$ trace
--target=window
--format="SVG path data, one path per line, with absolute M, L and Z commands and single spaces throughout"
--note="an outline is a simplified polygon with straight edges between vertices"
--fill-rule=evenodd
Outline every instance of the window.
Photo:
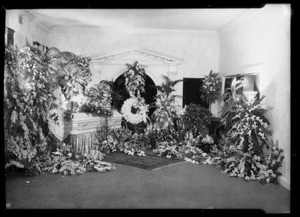
M 10 28 L 6 27 L 5 28 L 5 46 L 14 45 L 14 30 Z
M 244 93 L 248 98 L 259 99 L 260 97 L 259 78 L 259 74 L 257 73 L 251 73 L 247 74 L 241 74 L 229 76 L 225 76 L 223 81 L 224 81 L 223 89 L 223 93 L 226 92 L 231 92 L 230 88 L 232 80 L 235 78 L 238 80 L 243 80 L 243 87 L 242 89 Z M 228 95 L 224 100 L 224 103 L 229 97 Z

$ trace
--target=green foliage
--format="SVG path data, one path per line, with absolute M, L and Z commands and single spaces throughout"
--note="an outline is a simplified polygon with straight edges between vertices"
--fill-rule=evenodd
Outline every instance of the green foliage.
M 83 155 L 75 153 L 71 146 L 69 145 L 62 144 L 57 150 L 52 152 L 48 158 L 43 169 L 45 171 L 56 174 L 67 175 L 73 175 L 85 173 L 86 171 L 97 172 L 103 172 L 113 170 L 115 169 L 115 165 L 102 161 L 104 154 L 96 150 L 92 150 L 92 154 L 83 154 Z
M 28 175 L 32 175 L 40 173 L 40 169 L 37 164 L 39 162 L 39 158 L 47 152 L 47 144 L 50 135 L 47 123 L 47 115 L 54 101 L 52 94 L 54 89 L 52 72 L 48 68 L 47 58 L 45 54 L 33 47 L 26 45 L 21 49 L 10 47 L 6 49 L 5 58 L 6 67 L 5 74 L 5 89 L 6 91 L 4 108 L 5 116 L 5 138 L 6 164 L 12 160 L 18 162 L 24 166 Z
M 86 102 L 81 106 L 80 110 L 83 112 L 92 113 L 99 116 L 111 116 L 112 114 L 111 104 L 112 100 L 111 93 L 112 95 L 112 90 L 109 85 L 106 82 L 102 81 L 99 84 L 92 86 L 89 90 L 86 95 Z
M 185 129 L 192 132 L 194 136 L 201 135 L 205 135 L 209 132 L 208 125 L 210 124 L 212 115 L 210 111 L 198 105 L 191 103 L 191 104 L 186 106 L 182 115 L 182 121 Z
M 162 75 L 162 77 L 164 81 L 161 86 L 157 86 L 157 89 L 162 92 L 167 96 L 167 99 L 175 90 L 175 85 L 180 82 L 184 80 L 181 79 L 173 81 L 167 76 L 166 75 Z M 179 97 L 178 95 L 175 97 Z
M 243 81 L 241 80 L 236 80 L 236 78 L 234 78 L 231 84 L 231 87 L 227 90 L 224 91 L 226 92 L 222 95 L 221 100 L 228 98 L 224 103 L 221 113 L 221 123 L 226 133 L 233 125 L 232 118 L 237 114 L 239 105 L 246 104 L 247 100 L 242 90 L 243 85 Z
M 258 155 L 262 152 L 263 147 L 265 147 L 268 143 L 267 136 L 271 135 L 270 124 L 268 120 L 264 114 L 271 108 L 266 108 L 258 103 L 262 100 L 258 100 L 253 104 L 243 104 L 238 106 L 236 114 L 232 119 L 233 125 L 229 132 L 230 136 L 235 144 L 241 149 L 245 152 L 249 152 Z
M 117 110 L 117 106 L 119 101 L 123 100 L 126 98 L 123 95 L 123 93 L 125 89 L 125 88 L 121 90 L 118 89 L 118 88 L 120 84 L 116 83 L 112 80 L 108 81 L 109 80 L 104 80 L 101 82 L 103 82 L 109 86 L 111 90 L 111 94 L 112 108 Z
M 91 72 L 89 68 L 89 63 L 90 59 L 86 57 L 76 55 L 70 52 L 61 52 L 56 48 L 49 48 L 47 55 L 49 58 L 49 68 L 55 73 L 57 77 L 57 81 L 64 95 L 67 100 L 71 100 L 72 96 L 74 96 L 80 93 L 85 93 L 85 88 L 91 80 Z
M 213 103 L 219 98 L 222 85 L 221 79 L 218 75 L 218 73 L 214 73 L 213 74 L 212 69 L 209 74 L 205 76 L 203 83 L 203 85 L 201 88 L 203 92 L 203 95 L 201 95 L 201 98 L 205 100 L 209 103 Z
M 156 100 L 155 103 L 156 109 L 153 114 L 152 116 L 154 124 L 154 128 L 159 130 L 163 130 L 174 131 L 174 122 L 177 116 L 176 112 L 175 103 L 175 99 L 179 97 L 178 95 L 172 94 L 175 90 L 174 86 L 179 82 L 183 80 L 178 80 L 174 81 L 170 80 L 168 76 L 163 76 L 164 81 L 162 85 L 157 87 L 158 88 L 158 92 L 156 96 Z
M 99 147 L 99 150 L 106 153 L 113 152 L 121 149 L 126 141 L 128 141 L 132 138 L 132 134 L 131 133 L 128 129 L 122 128 L 116 128 L 118 129 L 108 127 L 107 125 L 99 127 L 98 127 L 96 132 L 95 135 L 96 139 L 96 143 Z
M 133 154 L 135 153 L 143 157 L 143 153 L 139 152 L 141 148 L 145 148 L 146 141 L 147 139 L 145 134 L 141 133 L 140 134 L 131 132 L 131 131 L 126 128 L 111 128 L 107 126 L 103 126 L 98 128 L 95 135 L 97 140 L 96 144 L 99 146 L 99 150 L 105 153 L 116 152 L 114 151 L 119 151 L 123 152 L 127 154 Z
M 124 73 L 125 79 L 125 86 L 128 92 L 131 97 L 137 96 L 139 99 L 141 93 L 145 92 L 145 87 L 144 89 L 145 83 L 145 70 L 143 66 L 139 64 L 138 65 L 138 61 L 135 61 L 133 65 L 127 64 L 126 64 L 128 68 L 126 72 Z
M 19 167 L 24 167 L 27 175 L 35 175 L 41 172 L 42 163 L 49 153 L 50 144 L 53 136 L 48 127 L 48 116 L 50 109 L 60 106 L 54 93 L 61 84 L 59 78 L 61 71 L 63 68 L 61 64 L 56 67 L 52 65 L 53 56 L 50 51 L 46 53 L 38 48 L 27 44 L 20 49 L 17 47 L 7 47 L 5 51 L 5 79 L 4 83 L 5 87 L 4 115 L 5 119 L 4 125 L 5 133 L 5 159 L 7 166 L 12 165 L 22 165 Z M 74 72 L 79 74 L 82 73 L 85 77 L 87 72 L 79 71 Z M 67 85 L 76 82 L 71 79 L 65 84 Z M 88 67 L 80 62 L 80 69 Z M 65 93 L 68 95 L 67 89 L 64 89 Z M 10 162 L 18 162 L 17 164 Z M 83 84 L 83 81 L 78 82 Z M 55 114 L 53 118 L 57 117 Z
M 225 136 L 221 139 L 219 144 L 220 150 L 216 150 L 219 159 L 217 165 L 221 166 L 226 173 L 230 173 L 231 176 L 237 176 L 245 179 L 246 180 L 262 180 L 268 182 L 275 181 L 278 174 L 277 171 L 283 160 L 282 149 L 269 142 L 267 137 L 271 135 L 270 123 L 265 115 L 270 108 L 260 104 L 264 97 L 251 103 L 246 98 L 242 91 L 243 81 L 234 79 L 231 85 L 231 95 L 225 103 L 222 113 L 221 122 L 225 128 Z M 270 149 L 270 155 L 266 156 L 264 149 Z M 226 94 L 222 97 L 225 98 Z
M 215 149 L 215 154 L 218 156 L 215 161 L 216 165 L 222 168 L 224 173 L 228 173 L 232 176 L 236 176 L 243 179 L 248 180 L 260 180 L 263 182 L 274 182 L 279 174 L 278 169 L 282 164 L 283 157 L 282 153 L 282 149 L 279 148 L 278 144 L 276 145 L 270 142 L 269 151 L 268 155 L 262 153 L 258 155 L 252 152 L 245 152 L 241 149 L 231 142 L 230 138 L 223 136 L 223 139 L 219 142 L 221 142 L 220 149 Z

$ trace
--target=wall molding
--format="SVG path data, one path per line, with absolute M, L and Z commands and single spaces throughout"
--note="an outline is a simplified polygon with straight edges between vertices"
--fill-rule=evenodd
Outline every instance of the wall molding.
M 249 20 L 253 17 L 259 14 L 264 9 L 262 8 L 258 9 L 249 9 L 247 10 L 237 17 L 224 27 L 219 30 L 218 33 L 220 34 L 224 34 L 240 26 Z
M 99 33 L 104 34 L 108 33 L 113 34 L 149 34 L 180 35 L 196 35 L 201 36 L 218 37 L 219 35 L 217 31 L 192 30 L 179 30 L 169 29 L 171 30 L 163 29 L 144 29 L 138 28 L 134 29 L 124 28 L 109 28 L 87 27 L 69 27 L 65 28 L 61 27 L 54 27 L 51 29 L 51 33 L 91 33 L 95 34 Z
M 155 60 L 159 60 L 163 62 L 165 64 L 172 64 L 176 65 L 180 64 L 183 60 L 183 59 L 166 54 L 148 49 L 144 48 L 132 48 L 134 49 L 126 50 L 122 50 L 111 52 L 108 54 L 100 54 L 91 56 L 88 58 L 91 58 L 93 62 L 98 62 L 103 63 L 112 64 L 111 60 L 116 58 L 117 57 L 121 57 L 133 54 L 137 54 L 141 56 L 145 56 Z M 122 63 L 118 61 L 114 61 L 114 64 L 120 64 Z
M 50 25 L 48 25 L 46 21 L 36 17 L 30 10 L 25 10 L 21 12 L 30 19 L 30 21 L 46 32 L 49 33 L 50 33 L 51 29 Z

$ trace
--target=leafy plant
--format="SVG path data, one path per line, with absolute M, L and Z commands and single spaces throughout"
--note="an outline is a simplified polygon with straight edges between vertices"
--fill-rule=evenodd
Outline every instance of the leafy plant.
M 190 131 L 192 132 L 194 136 L 207 134 L 209 132 L 208 125 L 210 124 L 212 115 L 210 111 L 198 105 L 191 103 L 192 104 L 188 105 L 184 108 L 184 112 L 181 117 L 182 118 L 182 122 L 186 131 Z
M 243 81 L 241 80 L 237 80 L 235 77 L 232 82 L 230 88 L 226 89 L 225 91 L 221 98 L 221 100 L 227 99 L 224 103 L 221 113 L 221 122 L 220 122 L 223 127 L 224 131 L 228 131 L 232 126 L 233 125 L 232 120 L 233 118 L 236 114 L 238 112 L 239 106 L 247 101 L 246 97 L 243 93 L 242 88 L 243 90 Z
M 163 75 L 162 78 L 163 77 L 164 81 L 161 86 L 157 86 L 158 92 L 156 96 L 156 100 L 155 103 L 156 109 L 153 114 L 152 116 L 155 128 L 160 130 L 162 129 L 166 129 L 170 131 L 174 131 L 174 122 L 177 116 L 175 106 L 175 99 L 181 96 L 173 94 L 175 90 L 174 86 L 179 82 L 183 80 L 177 80 L 173 81 L 167 76 Z
M 236 176 L 243 179 L 248 180 L 259 180 L 263 183 L 264 182 L 272 182 L 276 181 L 277 176 L 281 174 L 278 171 L 278 169 L 282 164 L 283 157 L 282 153 L 282 149 L 272 143 L 270 145 L 271 149 L 269 151 L 270 153 L 266 155 L 262 153 L 257 155 L 253 152 L 245 152 L 239 148 L 233 143 L 231 142 L 230 138 L 223 136 L 223 139 L 221 141 L 220 149 L 214 149 L 216 156 L 214 163 L 218 166 L 222 168 L 224 173 L 228 173 L 232 176 Z
M 263 148 L 268 144 L 267 136 L 271 134 L 270 124 L 268 120 L 265 115 L 265 114 L 270 108 L 260 105 L 260 103 L 263 98 L 259 99 L 261 100 L 256 100 L 253 104 L 249 104 L 245 103 L 238 106 L 236 115 L 232 118 L 233 125 L 229 132 L 230 136 L 235 143 L 241 149 L 245 152 L 252 151 L 257 155 L 261 153 Z
M 76 55 L 70 52 L 61 52 L 56 48 L 50 48 L 48 51 L 49 55 L 47 55 L 52 57 L 49 61 L 49 67 L 55 72 L 56 72 L 58 83 L 61 88 L 64 95 L 67 100 L 71 100 L 72 96 L 74 96 L 80 93 L 85 93 L 85 88 L 91 80 L 91 72 L 89 68 L 89 63 L 90 59 L 86 57 Z
M 81 106 L 80 110 L 84 112 L 91 113 L 92 113 L 99 116 L 110 116 L 112 115 L 112 111 L 111 106 L 112 98 L 111 96 L 112 90 L 106 81 L 101 81 L 100 83 L 91 87 L 88 91 L 86 95 L 86 99 L 85 103 Z
M 52 52 L 56 49 L 50 49 L 46 52 L 28 44 L 19 49 L 18 47 L 7 47 L 5 51 L 5 96 L 4 109 L 5 119 L 4 123 L 5 135 L 5 153 L 7 166 L 12 165 L 18 165 L 24 168 L 27 175 L 35 175 L 41 172 L 42 163 L 49 153 L 53 139 L 53 135 L 49 129 L 48 116 L 51 109 L 56 108 L 60 106 L 58 100 L 55 95 L 55 91 L 61 88 L 60 83 L 61 70 L 64 70 L 62 63 L 57 64 L 56 66 L 52 64 L 56 58 L 60 55 L 59 52 Z M 87 68 L 88 61 L 78 59 L 81 71 L 76 70 L 76 73 L 81 75 L 88 79 L 89 72 Z M 65 78 L 67 81 L 66 85 L 76 82 L 71 79 Z M 84 85 L 86 80 L 78 82 Z M 52 118 L 57 118 L 57 115 L 53 115 Z M 67 95 L 67 89 L 63 89 Z M 68 118 L 68 112 L 66 112 L 66 118 Z M 72 67 L 76 63 L 72 62 Z
M 116 83 L 112 80 L 111 81 L 105 80 L 101 81 L 103 82 L 108 85 L 109 85 L 111 90 L 111 94 L 112 108 L 117 110 L 117 108 L 119 101 L 124 100 L 125 98 L 124 96 L 125 92 L 124 94 L 124 89 L 119 89 L 120 84 Z
M 91 154 L 83 154 L 83 155 L 75 153 L 74 152 L 70 145 L 63 144 L 55 151 L 53 151 L 49 157 L 43 170 L 51 173 L 65 175 L 73 175 L 80 174 L 84 173 L 88 171 L 93 172 L 103 172 L 113 170 L 117 167 L 112 164 L 102 161 L 104 154 L 96 150 L 92 150 Z
M 39 158 L 42 158 L 47 151 L 47 144 L 50 135 L 47 122 L 47 114 L 53 103 L 52 93 L 55 87 L 52 74 L 48 67 L 47 58 L 45 54 L 36 48 L 26 44 L 22 49 L 11 47 L 6 48 L 5 59 L 6 68 L 5 73 L 5 102 L 4 106 L 5 122 L 5 141 L 6 163 L 12 161 L 17 162 L 25 168 L 27 175 L 32 175 L 40 173 L 40 169 L 38 165 Z

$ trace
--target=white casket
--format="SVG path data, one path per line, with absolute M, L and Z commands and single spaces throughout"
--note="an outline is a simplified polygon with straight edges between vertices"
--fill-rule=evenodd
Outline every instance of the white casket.
M 95 145 L 96 139 L 94 135 L 98 127 L 102 128 L 100 127 L 107 125 L 111 128 L 120 128 L 122 120 L 122 115 L 118 112 L 114 110 L 112 117 L 101 117 L 86 113 L 74 113 L 74 115 L 71 124 L 71 132 L 70 130 L 71 138 L 70 142 L 75 149 L 77 153 L 87 153 L 87 154 L 91 153 L 91 150 L 98 150 L 98 146 Z

